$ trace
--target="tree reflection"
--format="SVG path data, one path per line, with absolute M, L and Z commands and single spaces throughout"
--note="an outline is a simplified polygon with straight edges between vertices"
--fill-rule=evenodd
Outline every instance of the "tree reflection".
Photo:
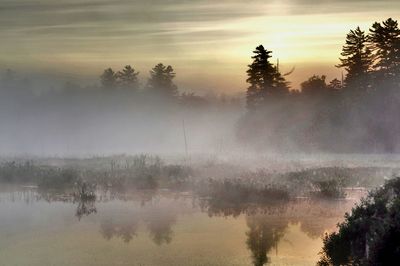
M 108 240 L 112 239 L 113 237 L 120 238 L 126 243 L 128 243 L 137 235 L 137 231 L 140 222 L 144 222 L 149 232 L 149 236 L 156 245 L 169 244 L 172 240 L 173 232 L 172 227 L 176 222 L 176 214 L 168 210 L 157 209 L 148 210 L 142 209 L 134 216 L 122 218 L 120 217 L 114 217 L 103 220 L 100 227 L 100 232 L 103 237 Z
M 109 240 L 114 237 L 121 238 L 125 243 L 129 243 L 133 238 L 133 237 L 137 235 L 137 231 L 138 225 L 137 221 L 133 220 L 121 224 L 117 224 L 111 219 L 105 219 L 101 224 L 100 231 L 102 235 L 105 239 Z
M 246 214 L 246 223 L 249 229 L 246 233 L 247 238 L 246 243 L 247 247 L 250 251 L 252 256 L 252 261 L 255 266 L 261 266 L 266 264 L 269 262 L 268 253 L 274 248 L 277 250 L 278 243 L 284 235 L 290 221 L 289 217 L 285 215 L 291 209 L 289 202 L 282 202 L 279 204 L 247 204 L 239 202 L 235 203 L 222 201 L 211 198 L 199 202 L 202 210 L 207 212 L 210 216 L 236 217 L 242 214 Z
M 154 212 L 152 212 L 146 220 L 146 225 L 149 231 L 149 234 L 155 244 L 160 245 L 164 244 L 168 244 L 171 242 L 173 233 L 172 227 L 176 222 L 176 215 L 168 210 L 157 210 Z
M 338 220 L 346 211 L 351 209 L 355 201 L 317 201 L 302 199 L 264 204 L 248 203 L 210 198 L 190 199 L 186 198 L 182 199 L 176 194 L 169 193 L 160 194 L 130 191 L 119 193 L 112 191 L 96 192 L 96 197 L 81 197 L 73 191 L 63 190 L 35 190 L 31 193 L 17 194 L 13 198 L 20 198 L 28 202 L 39 200 L 44 200 L 50 202 L 65 202 L 76 206 L 75 215 L 80 221 L 84 217 L 97 213 L 96 203 L 101 204 L 108 202 L 121 206 L 129 203 L 130 209 L 121 213 L 117 208 L 105 208 L 109 210 L 101 216 L 100 232 L 106 241 L 116 237 L 126 243 L 130 243 L 138 233 L 139 226 L 143 225 L 147 229 L 149 238 L 157 245 L 162 245 L 171 243 L 174 234 L 173 229 L 179 215 L 201 211 L 207 213 L 210 217 L 217 216 L 235 218 L 239 216 L 245 217 L 248 229 L 246 233 L 246 245 L 251 254 L 253 265 L 264 265 L 270 262 L 268 255 L 274 248 L 277 250 L 278 243 L 282 238 L 290 224 L 299 224 L 301 231 L 311 238 L 320 238 L 328 229 L 333 229 Z M 242 235 L 245 232 L 237 232 Z
M 97 209 L 95 204 L 96 202 L 95 198 L 90 199 L 78 198 L 74 200 L 74 203 L 77 203 L 77 207 L 76 210 L 75 215 L 79 220 L 84 216 L 89 216 L 90 214 L 97 213 Z
M 247 239 L 246 243 L 249 250 L 251 251 L 253 264 L 256 266 L 260 266 L 264 265 L 269 262 L 268 253 L 270 251 L 274 248 L 277 250 L 277 246 L 279 241 L 283 237 L 288 226 L 288 220 L 284 219 L 274 219 L 267 215 L 255 215 L 251 216 L 247 216 L 246 220 L 249 231 L 246 232 Z
M 89 216 L 89 215 L 97 213 L 96 202 L 97 197 L 91 189 L 89 192 L 85 192 L 87 189 L 85 184 L 79 194 L 77 191 L 66 189 L 41 189 L 31 195 L 36 201 L 43 200 L 49 202 L 49 203 L 54 202 L 62 202 L 75 204 L 77 205 L 75 215 L 80 221 L 83 216 Z
M 203 212 L 207 212 L 210 217 L 214 216 L 233 217 L 237 217 L 243 214 L 252 215 L 261 213 L 265 214 L 278 215 L 286 212 L 288 207 L 290 204 L 287 202 L 277 202 L 266 204 L 246 203 L 240 202 L 234 202 L 226 201 L 219 199 L 209 198 L 199 200 L 199 206 Z
M 207 198 L 199 202 L 202 211 L 207 212 L 209 216 L 236 217 L 240 215 L 246 215 L 246 222 L 248 227 L 246 244 L 252 255 L 252 261 L 255 266 L 261 266 L 270 263 L 268 254 L 272 249 L 278 250 L 278 244 L 285 234 L 290 224 L 300 224 L 301 231 L 311 238 L 321 238 L 326 230 L 332 228 L 337 222 L 338 217 L 341 217 L 346 210 L 350 210 L 355 201 L 346 201 L 322 200 L 316 201 L 307 199 L 285 202 L 278 204 L 249 204 L 219 200 L 212 198 Z

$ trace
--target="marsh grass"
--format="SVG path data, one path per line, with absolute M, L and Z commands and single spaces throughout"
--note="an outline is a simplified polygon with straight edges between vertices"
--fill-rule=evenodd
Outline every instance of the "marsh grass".
M 251 206 L 267 205 L 272 206 L 277 206 L 287 203 L 290 199 L 290 195 L 287 189 L 284 187 L 273 185 L 262 185 L 255 183 L 247 183 L 240 179 L 228 180 L 213 180 L 211 179 L 197 186 L 196 193 L 200 199 L 200 205 L 211 214 L 219 213 L 236 216 L 242 213 L 252 209 Z
M 247 170 L 243 167 L 220 161 L 193 162 L 189 165 L 182 161 L 166 161 L 157 156 L 141 154 L 142 155 L 130 156 L 97 157 L 86 159 L 47 159 L 32 161 L 12 161 L 0 163 L 0 182 L 7 183 L 36 185 L 44 189 L 75 189 L 81 185 L 86 183 L 86 189 L 93 186 L 97 189 L 121 191 L 134 189 L 139 190 L 151 190 L 164 189 L 182 191 L 194 191 L 199 197 L 208 198 L 213 198 L 217 201 L 233 204 L 269 203 L 302 197 L 311 197 L 333 199 L 345 198 L 345 189 L 355 187 L 373 188 L 383 184 L 386 177 L 398 171 L 398 169 L 379 167 L 360 167 L 356 168 L 342 167 L 325 167 L 305 169 L 288 172 L 276 172 L 265 169 Z M 83 191 L 83 195 L 88 193 Z
M 333 179 L 318 181 L 314 181 L 314 184 L 316 188 L 315 190 L 311 192 L 311 196 L 330 199 L 345 198 L 346 194 L 343 189 L 344 189 L 343 184 L 342 178 L 339 179 Z
M 88 162 L 86 168 L 81 162 L 74 160 L 72 163 L 71 160 L 63 165 L 56 165 L 48 161 L 46 165 L 41 162 L 25 161 L 11 161 L 0 164 L 0 182 L 5 183 L 11 183 L 28 185 L 36 185 L 42 188 L 51 189 L 72 188 L 86 184 L 87 188 L 90 186 L 97 186 L 104 189 L 108 188 L 121 189 L 131 188 L 142 189 L 155 189 L 159 188 L 180 189 L 187 188 L 189 178 L 192 172 L 190 167 L 184 165 L 172 164 L 165 164 L 158 156 L 140 155 L 128 157 L 113 157 L 105 159 L 101 157 L 100 161 L 107 165 L 99 165 L 98 163 L 84 159 L 83 160 Z

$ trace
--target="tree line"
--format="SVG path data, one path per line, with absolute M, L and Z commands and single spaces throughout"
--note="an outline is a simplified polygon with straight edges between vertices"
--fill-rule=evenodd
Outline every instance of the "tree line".
M 148 91 L 153 92 L 166 97 L 174 97 L 178 96 L 178 89 L 173 80 L 176 75 L 171 65 L 166 66 L 162 63 L 159 63 L 151 69 L 149 78 L 145 87 Z M 116 72 L 111 68 L 106 68 L 100 77 L 101 86 L 107 89 L 120 88 L 134 90 L 138 90 L 141 85 L 138 78 L 139 73 L 134 68 L 127 64 L 121 71 Z
M 355 152 L 400 152 L 400 122 L 398 118 L 400 111 L 400 29 L 396 20 L 390 18 L 382 22 L 374 22 L 367 33 L 358 27 L 348 32 L 337 66 L 346 73 L 341 80 L 335 79 L 328 81 L 326 75 L 316 74 L 301 83 L 300 90 L 291 89 L 287 79 L 291 73 L 281 73 L 279 65 L 271 62 L 272 52 L 260 45 L 253 52 L 252 61 L 247 70 L 247 83 L 249 84 L 244 101 L 247 110 L 237 123 L 235 132 L 239 141 L 259 149 L 274 149 L 278 151 L 292 151 L 296 149 L 304 151 Z M 0 80 L 0 101 L 5 112 L 9 109 L 19 113 L 23 110 L 34 110 L 38 113 L 56 109 L 62 114 L 61 110 L 79 110 L 83 113 L 100 109 L 106 110 L 111 109 L 130 110 L 135 106 L 140 110 L 153 110 L 158 107 L 177 103 L 189 107 L 209 108 L 210 104 L 215 107 L 228 106 L 227 112 L 235 112 L 242 109 L 240 98 L 227 96 L 213 97 L 201 96 L 190 93 L 180 93 L 174 81 L 176 74 L 172 66 L 160 63 L 151 68 L 146 84 L 141 84 L 138 71 L 129 65 L 118 71 L 108 68 L 104 70 L 100 77 L 100 85 L 84 87 L 71 83 L 66 84 L 62 90 L 49 90 L 45 93 L 34 94 L 31 89 L 35 87 L 30 80 L 18 78 L 15 72 L 7 71 Z
M 149 71 L 149 77 L 144 85 L 139 78 L 140 72 L 130 65 L 126 65 L 120 70 L 116 71 L 110 67 L 106 68 L 99 76 L 99 84 L 83 86 L 74 82 L 67 81 L 62 85 L 55 86 L 48 81 L 38 83 L 38 79 L 30 79 L 21 77 L 20 74 L 10 69 L 5 70 L 0 77 L 0 101 L 10 99 L 20 102 L 26 99 L 34 98 L 39 101 L 47 100 L 62 101 L 68 101 L 75 98 L 80 102 L 85 101 L 89 104 L 100 97 L 105 95 L 104 101 L 108 102 L 113 105 L 117 104 L 122 105 L 130 101 L 131 105 L 146 102 L 156 102 L 167 105 L 176 104 L 182 106 L 193 108 L 203 108 L 213 106 L 241 108 L 242 103 L 240 97 L 221 93 L 208 92 L 203 95 L 188 91 L 179 91 L 178 87 L 174 82 L 176 74 L 172 66 L 159 63 Z M 123 99 L 118 103 L 118 98 Z M 35 89 L 40 93 L 34 93 Z
M 362 93 L 378 89 L 382 85 L 391 85 L 398 88 L 400 82 L 400 30 L 398 26 L 398 22 L 390 18 L 381 23 L 375 22 L 369 30 L 369 34 L 367 34 L 358 27 L 347 34 L 345 44 L 342 49 L 340 62 L 336 67 L 345 69 L 347 73 L 345 78 L 342 82 L 335 78 L 328 84 L 326 84 L 326 76 L 320 76 L 314 75 L 301 84 L 301 93 L 307 94 L 322 93 L 327 90 L 336 90 L 343 89 L 347 91 Z M 294 93 L 289 90 L 289 83 L 279 71 L 278 67 L 270 62 L 272 52 L 265 49 L 263 45 L 259 45 L 254 51 L 253 61 L 248 67 L 247 73 L 248 77 L 246 81 L 250 84 L 247 90 L 247 108 L 251 110 L 265 103 L 270 98 L 292 94 Z
M 345 151 L 360 151 L 393 152 L 399 149 L 400 124 L 397 117 L 400 111 L 400 31 L 397 21 L 390 18 L 382 22 L 374 22 L 368 33 L 358 27 L 352 30 L 347 34 L 337 67 L 346 71 L 346 75 L 341 80 L 335 79 L 328 82 L 325 75 L 314 75 L 300 85 L 301 90 L 291 90 L 285 74 L 280 73 L 279 66 L 271 63 L 271 52 L 260 45 L 253 51 L 252 62 L 248 67 L 246 101 L 247 113 L 239 123 L 238 135 L 244 142 L 260 145 L 269 145 L 281 149 L 289 146 L 304 149 L 311 149 Z

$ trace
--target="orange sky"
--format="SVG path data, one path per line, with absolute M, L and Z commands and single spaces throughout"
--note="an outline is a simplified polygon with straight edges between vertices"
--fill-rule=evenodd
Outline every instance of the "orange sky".
M 357 26 L 367 30 L 374 21 L 381 21 L 389 17 L 400 18 L 400 1 L 394 0 L 373 1 L 369 0 L 324 0 L 320 1 L 306 0 L 267 1 L 253 0 L 244 2 L 239 0 L 221 1 L 194 0 L 190 1 L 174 0 L 138 0 L 134 1 L 122 0 L 109 1 L 101 0 L 44 0 L 39 2 L 31 0 L 0 0 L 0 33 L 2 37 L 0 44 L 0 68 L 11 68 L 27 72 L 48 73 L 67 79 L 94 82 L 103 69 L 109 66 L 118 69 L 127 64 L 131 64 L 140 72 L 144 83 L 150 67 L 159 62 L 172 65 L 177 73 L 176 82 L 181 90 L 200 91 L 215 91 L 233 93 L 245 90 L 246 67 L 249 63 L 252 50 L 260 44 L 273 51 L 273 62 L 279 57 L 282 72 L 288 71 L 294 66 L 297 70 L 287 78 L 292 82 L 292 88 L 297 88 L 299 83 L 314 74 L 327 74 L 328 80 L 341 76 L 341 70 L 335 68 L 346 33 Z

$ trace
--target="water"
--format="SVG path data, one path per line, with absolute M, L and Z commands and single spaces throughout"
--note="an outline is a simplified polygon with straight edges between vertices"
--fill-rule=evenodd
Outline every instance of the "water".
M 311 201 L 303 199 L 279 206 L 214 206 L 206 199 L 196 199 L 187 193 L 161 192 L 153 192 L 147 191 L 122 193 L 99 192 L 96 201 L 81 201 L 61 192 L 39 192 L 33 188 L 3 189 L 0 194 L 0 265 L 181 265 L 315 265 L 322 245 L 322 237 L 324 233 L 335 229 L 335 225 L 342 220 L 345 212 L 350 210 L 355 200 L 329 201 Z

